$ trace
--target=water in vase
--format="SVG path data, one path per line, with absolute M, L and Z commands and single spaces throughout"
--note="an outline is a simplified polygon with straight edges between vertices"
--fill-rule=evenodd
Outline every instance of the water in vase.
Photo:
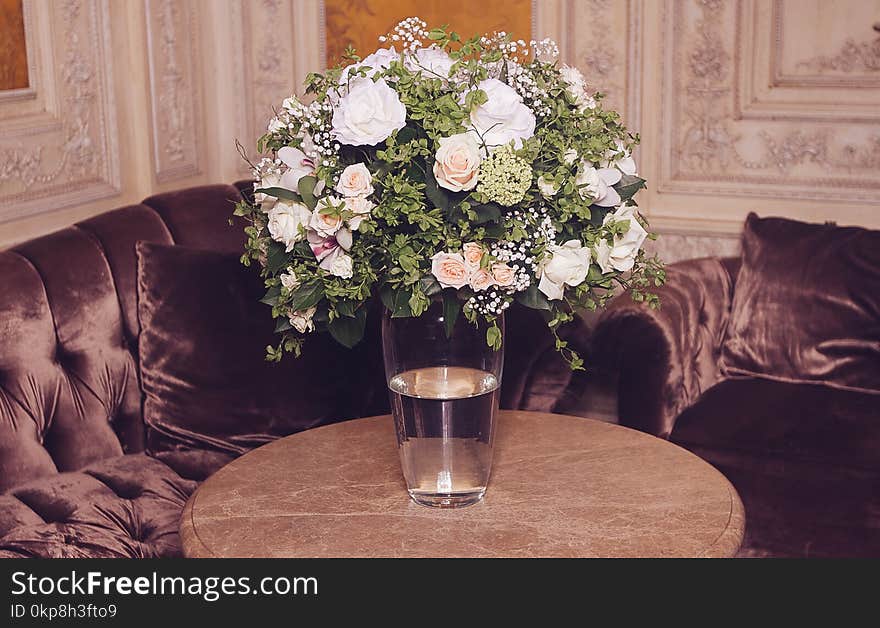
M 463 506 L 480 500 L 485 492 L 489 477 L 493 452 L 495 416 L 498 406 L 499 379 L 490 372 L 464 367 L 439 366 L 410 370 L 395 375 L 389 382 L 394 419 L 397 425 L 398 442 L 403 471 L 411 497 L 418 503 L 430 506 L 446 507 Z

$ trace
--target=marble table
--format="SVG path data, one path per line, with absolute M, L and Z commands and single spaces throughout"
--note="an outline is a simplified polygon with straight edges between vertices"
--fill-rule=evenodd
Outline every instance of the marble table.
M 433 509 L 415 504 L 408 498 L 398 459 L 393 422 L 389 416 L 355 420 L 310 430 L 275 441 L 238 458 L 209 478 L 192 495 L 184 511 L 180 528 L 184 553 L 190 557 L 724 557 L 736 554 L 744 532 L 744 510 L 736 490 L 722 474 L 694 455 L 670 443 L 627 428 L 579 417 L 525 412 L 501 412 L 499 420 L 493 469 L 486 495 L 479 504 L 459 509 Z

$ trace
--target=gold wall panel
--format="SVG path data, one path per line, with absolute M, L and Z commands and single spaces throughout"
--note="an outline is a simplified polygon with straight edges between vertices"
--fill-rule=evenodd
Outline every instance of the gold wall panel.
M 338 62 L 347 45 L 352 44 L 362 58 L 373 51 L 379 46 L 377 38 L 391 30 L 400 20 L 413 16 L 421 17 L 428 23 L 429 28 L 446 24 L 465 38 L 475 34 L 503 30 L 527 42 L 531 38 L 532 12 L 532 0 L 415 0 L 325 0 L 327 66 L 331 67 Z
M 22 0 L 0 0 L 0 91 L 28 87 L 28 68 L 23 13 Z

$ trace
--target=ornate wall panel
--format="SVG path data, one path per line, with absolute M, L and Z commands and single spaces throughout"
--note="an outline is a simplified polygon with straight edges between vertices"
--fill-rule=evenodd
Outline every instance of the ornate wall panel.
M 0 221 L 111 196 L 119 192 L 117 133 L 112 84 L 113 62 L 110 52 L 109 5 L 107 0 L 27 0 L 24 4 L 28 39 L 36 42 L 30 88 L 15 98 L 0 98 Z
M 642 49 L 641 38 L 643 7 L 641 0 L 567 0 L 565 5 L 564 32 L 560 42 L 563 61 L 580 69 L 584 73 L 590 87 L 606 94 L 605 106 L 621 111 L 625 121 L 632 130 L 638 130 L 641 122 L 641 75 Z
M 148 52 L 154 172 L 159 183 L 192 176 L 200 172 L 200 159 L 202 139 L 201 84 L 203 77 L 199 68 L 199 22 L 192 0 L 145 0 L 146 26 Z
M 861 16 L 868 4 L 855 0 L 840 0 L 830 16 L 828 4 L 818 0 L 667 0 L 663 14 L 660 140 L 656 145 L 660 192 L 858 203 L 880 203 L 880 134 L 876 70 L 864 54 L 862 67 L 842 65 L 820 51 L 847 48 L 846 35 L 865 25 L 854 16 Z M 828 19 L 810 23 L 826 31 L 821 47 L 810 46 L 811 38 L 800 33 L 798 46 L 786 44 L 785 34 L 812 13 L 810 20 Z

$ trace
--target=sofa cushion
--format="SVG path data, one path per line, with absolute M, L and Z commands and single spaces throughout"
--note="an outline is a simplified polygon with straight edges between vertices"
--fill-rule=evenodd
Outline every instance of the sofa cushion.
M 78 472 L 63 473 L 22 484 L 0 496 L 0 557 L 81 557 L 102 558 L 173 557 L 181 554 L 178 532 L 179 519 L 185 503 L 196 487 L 196 483 L 182 478 L 166 465 L 143 454 L 131 454 L 103 460 Z
M 140 366 L 145 399 L 143 416 L 148 427 L 148 451 L 188 477 L 203 478 L 232 457 L 276 438 L 319 425 L 356 416 L 359 391 L 355 374 L 359 364 L 326 333 L 308 337 L 302 358 L 287 357 L 279 364 L 265 362 L 265 346 L 277 343 L 270 308 L 259 301 L 265 290 L 256 269 L 241 266 L 238 255 L 171 246 L 142 243 L 138 245 L 139 272 Z
M 679 415 L 671 439 L 712 463 L 730 479 L 742 497 L 747 515 L 747 533 L 743 548 L 744 555 L 805 556 L 880 556 L 880 411 L 877 395 L 828 387 L 824 385 L 780 382 L 757 378 L 724 380 L 704 393 L 698 402 Z
M 758 376 L 790 381 L 821 382 L 835 387 L 880 391 L 880 232 L 858 228 L 804 223 L 778 218 L 761 219 L 752 213 L 747 219 L 743 236 L 743 263 L 737 279 L 727 336 L 722 349 L 721 368 L 725 374 Z

